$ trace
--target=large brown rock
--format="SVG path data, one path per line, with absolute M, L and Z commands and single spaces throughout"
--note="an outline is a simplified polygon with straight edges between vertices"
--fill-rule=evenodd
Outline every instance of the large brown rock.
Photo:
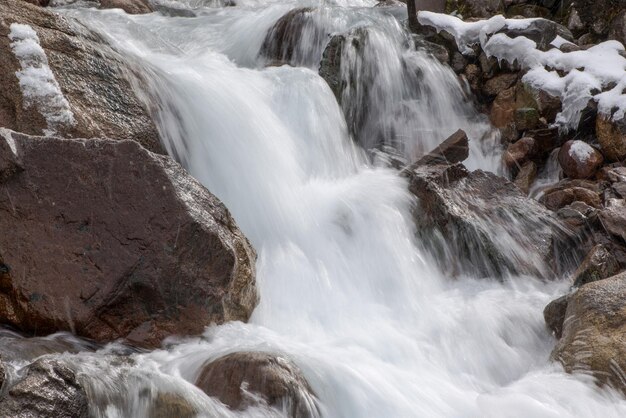
M 573 286 L 578 287 L 591 282 L 601 280 L 613 276 L 619 272 L 619 265 L 614 255 L 604 245 L 598 244 L 591 249 L 581 264 L 574 273 L 572 278 Z
M 470 271 L 474 274 L 482 276 L 501 277 L 509 273 L 525 273 L 551 277 L 553 269 L 558 269 L 554 255 L 555 245 L 568 234 L 566 230 L 540 203 L 526 197 L 514 184 L 492 173 L 480 171 L 469 172 L 460 164 L 449 165 L 413 166 L 404 173 L 409 179 L 409 189 L 418 199 L 414 215 L 418 230 L 430 250 L 436 253 L 436 259 L 441 260 L 441 267 L 451 274 Z M 561 254 L 559 260 L 568 259 Z
M 561 362 L 567 372 L 593 373 L 600 383 L 612 384 L 626 393 L 626 385 L 624 379 L 624 370 L 626 370 L 626 272 L 615 276 L 583 285 L 569 298 L 563 324 L 562 337 L 558 342 L 552 354 L 553 358 Z
M 498 93 L 492 104 L 489 117 L 493 125 L 498 128 L 504 128 L 508 125 L 515 123 L 515 88 L 509 88 Z
M 565 179 L 543 191 L 544 193 L 539 200 L 549 209 L 555 211 L 560 209 L 574 202 L 583 202 L 592 207 L 599 208 L 602 204 L 602 200 L 600 195 L 602 191 L 602 185 L 586 180 L 571 180 Z
M 36 33 L 47 58 L 48 64 L 73 115 L 74 124 L 67 123 L 53 127 L 59 134 L 68 137 L 104 137 L 135 140 L 153 152 L 164 153 L 156 128 L 146 107 L 134 93 L 133 85 L 142 86 L 142 81 L 135 70 L 132 61 L 116 52 L 100 37 L 73 19 L 64 17 L 50 11 L 19 0 L 1 0 L 0 5 L 0 127 L 39 136 L 49 127 L 38 104 L 25 103 L 15 72 L 21 67 L 11 48 L 9 36 L 11 23 L 28 24 Z
M 87 395 L 84 389 L 77 380 L 77 373 L 70 367 L 61 361 L 48 358 L 43 358 L 28 366 L 23 377 L 9 388 L 8 392 L 0 400 L 0 416 L 15 418 L 53 417 L 58 418 L 84 418 L 89 416 Z
M 11 232 L 0 236 L 1 269 L 0 320 L 25 331 L 44 333 L 65 330 L 100 341 L 109 341 L 124 337 L 137 344 L 154 347 L 171 334 L 199 334 L 208 324 L 234 320 L 247 320 L 257 301 L 254 278 L 255 253 L 222 203 L 205 189 L 170 158 L 151 153 L 135 142 L 104 139 L 85 139 L 69 140 L 49 137 L 31 137 L 0 129 L 0 143 L 11 141 L 24 169 L 3 181 L 0 199 L 0 230 Z
M 607 160 L 612 161 L 623 161 L 626 157 L 626 120 L 622 119 L 614 121 L 610 118 L 600 114 L 596 119 L 596 130 L 598 141 L 599 142 L 603 153 Z
M 535 139 L 531 137 L 524 137 L 509 145 L 503 155 L 503 159 L 506 167 L 511 170 L 515 171 L 531 159 L 537 155 L 537 147 Z
M 420 165 L 428 164 L 453 163 L 461 162 L 468 158 L 469 154 L 469 144 L 467 135 L 463 130 L 459 129 L 433 150 L 419 159 L 415 164 Z
M 600 167 L 604 160 L 602 155 L 599 151 L 582 141 L 578 140 L 569 140 L 560 149 L 558 155 L 558 161 L 566 176 L 575 179 L 584 179 L 592 177 Z
M 299 418 L 315 417 L 320 416 L 315 395 L 299 369 L 294 363 L 282 356 L 259 352 L 236 352 L 219 358 L 210 362 L 205 365 L 196 381 L 196 385 L 210 396 L 215 397 L 232 409 L 239 410 L 255 405 L 258 401 L 248 393 L 262 397 L 268 405 L 275 407 L 285 412 L 287 416 Z

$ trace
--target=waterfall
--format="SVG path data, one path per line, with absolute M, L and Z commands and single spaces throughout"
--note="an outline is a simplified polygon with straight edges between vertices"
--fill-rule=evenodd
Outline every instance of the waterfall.
M 427 151 L 460 127 L 468 132 L 472 145 L 468 167 L 498 171 L 497 139 L 486 120 L 473 109 L 453 71 L 416 49 L 403 27 L 404 8 L 375 8 L 370 0 L 303 1 L 243 0 L 234 7 L 222 7 L 217 1 L 160 2 L 193 11 L 193 18 L 159 13 L 131 16 L 117 10 L 59 9 L 107 37 L 114 46 L 139 64 L 150 88 L 143 93 L 151 103 L 168 151 L 211 191 L 223 201 L 259 254 L 256 272 L 261 301 L 248 324 L 236 322 L 208 328 L 202 338 L 173 339 L 161 350 L 137 355 L 131 378 L 116 386 L 105 377 L 91 389 L 101 401 L 95 414 L 102 416 L 147 416 L 140 393 L 156 386 L 175 391 L 203 408 L 207 415 L 273 416 L 277 411 L 261 408 L 235 413 L 208 399 L 192 385 L 203 362 L 237 350 L 257 350 L 284 353 L 300 366 L 319 399 L 323 417 L 529 417 L 626 416 L 626 404 L 610 391 L 598 391 L 588 377 L 567 375 L 548 359 L 554 341 L 544 326 L 542 308 L 566 289 L 567 283 L 544 282 L 535 277 L 515 277 L 503 282 L 464 276 L 452 279 L 443 275 L 417 238 L 406 181 L 395 170 L 373 163 L 367 149 L 383 144 L 394 147 L 408 159 Z M 358 85 L 368 76 L 368 91 L 346 92 L 341 107 L 329 86 L 317 73 L 323 50 L 319 45 L 319 33 L 307 30 L 298 42 L 301 53 L 291 65 L 265 67 L 268 61 L 259 54 L 267 32 L 280 17 L 299 7 L 311 7 L 325 45 L 334 34 L 353 34 L 357 28 L 367 28 L 368 36 L 361 56 L 346 50 L 342 75 Z M 83 373 L 95 373 L 98 355 L 84 355 Z M 349 116 L 367 106 L 355 129 Z

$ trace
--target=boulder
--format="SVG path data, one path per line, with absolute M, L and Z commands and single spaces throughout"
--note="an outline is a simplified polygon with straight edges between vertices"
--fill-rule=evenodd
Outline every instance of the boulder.
M 514 123 L 515 117 L 515 88 L 510 88 L 499 92 L 492 104 L 490 112 L 490 119 L 493 125 L 498 128 L 503 128 Z
M 524 137 L 509 145 L 503 155 L 503 159 L 506 167 L 511 170 L 515 171 L 535 156 L 537 152 L 537 148 L 535 139 L 531 137 Z
M 215 397 L 232 409 L 239 410 L 258 404 L 258 399 L 251 395 L 259 396 L 269 405 L 283 411 L 287 416 L 301 418 L 320 416 L 315 395 L 299 369 L 292 361 L 279 355 L 260 352 L 235 352 L 209 362 L 203 366 L 200 374 L 196 381 L 196 385 L 211 397 Z
M 132 61 L 116 52 L 100 37 L 75 20 L 18 0 L 1 0 L 0 8 L 0 126 L 28 134 L 39 135 L 48 129 L 66 137 L 104 137 L 135 140 L 153 152 L 165 153 L 160 141 L 157 129 L 144 102 L 134 93 L 133 85 L 141 88 L 145 84 L 138 74 Z M 37 66 L 48 65 L 53 76 L 44 80 L 55 93 L 53 97 L 40 97 L 42 90 L 32 91 L 25 86 L 20 87 L 16 72 L 22 69 L 22 64 L 29 65 L 27 61 L 21 62 L 15 54 L 11 43 L 25 42 L 35 48 L 37 43 L 44 49 L 37 56 Z M 13 23 L 31 26 L 32 32 L 24 27 L 13 26 L 13 41 L 9 37 Z
M 283 16 L 268 30 L 260 49 L 259 55 L 269 62 L 285 63 L 297 66 L 307 64 L 311 50 L 321 50 L 323 43 L 327 40 L 327 35 L 323 28 L 317 23 L 314 17 L 315 9 L 307 7 L 294 9 L 290 11 Z M 302 42 L 303 38 L 307 41 L 303 44 Z M 320 57 L 315 57 L 316 61 Z
M 524 107 L 520 108 L 516 108 L 514 117 L 516 129 L 519 131 L 525 131 L 534 129 L 538 127 L 539 123 L 539 114 L 537 109 L 530 107 Z
M 626 365 L 626 273 L 622 273 L 615 276 L 583 285 L 569 298 L 563 324 L 562 336 L 552 353 L 552 358 L 562 363 L 566 371 L 571 373 L 578 372 L 587 374 L 592 373 L 600 383 L 613 385 L 626 393 L 626 387 L 623 376 Z
M 626 159 L 626 119 L 623 118 L 615 121 L 605 115 L 599 115 L 596 119 L 596 130 L 598 141 L 601 147 L 602 152 L 608 161 L 622 161 Z
M 479 170 L 470 173 L 462 164 L 421 166 L 414 164 L 405 173 L 409 180 L 409 189 L 418 199 L 414 214 L 417 229 L 430 250 L 436 253 L 434 258 L 441 261 L 441 267 L 449 273 L 468 272 L 481 276 L 501 277 L 509 273 L 540 275 L 544 277 L 551 277 L 551 270 L 561 268 L 555 264 L 553 250 L 567 234 L 565 228 L 542 206 L 532 199 L 527 198 L 514 184 L 492 173 Z M 569 260 L 567 256 L 560 256 L 559 261 Z
M 104 342 L 124 338 L 140 346 L 156 347 L 169 335 L 192 335 L 201 333 L 206 325 L 233 320 L 246 321 L 257 303 L 254 276 L 255 253 L 222 203 L 169 158 L 149 152 L 135 142 L 106 139 L 63 139 L 52 137 L 33 137 L 0 129 L 0 142 L 11 142 L 24 169 L 3 181 L 0 199 L 0 230 L 12 232 L 0 235 L 0 263 L 4 272 L 0 284 L 0 320 L 24 331 L 42 333 L 70 330 L 77 335 Z
M 544 309 L 543 313 L 544 319 L 548 327 L 554 334 L 556 338 L 561 338 L 562 334 L 563 324 L 565 319 L 565 315 L 569 298 L 569 295 L 564 295 L 550 302 Z
M 599 244 L 591 249 L 576 271 L 573 274 L 572 278 L 573 286 L 578 287 L 591 282 L 601 280 L 613 276 L 619 272 L 619 264 L 612 253 L 603 245 Z
M 515 178 L 514 184 L 526 195 L 528 195 L 529 191 L 537 176 L 538 171 L 537 166 L 534 162 L 530 161 L 524 164 Z
M 0 416 L 16 418 L 50 417 L 61 418 L 83 418 L 88 416 L 88 402 L 86 392 L 79 382 L 75 371 L 62 361 L 49 358 L 41 358 L 27 367 L 22 378 L 10 387 L 7 393 L 0 400 Z
M 150 407 L 150 412 L 148 416 L 151 418 L 195 418 L 199 416 L 199 412 L 189 401 L 179 394 L 168 392 L 158 392 L 152 401 Z
M 558 155 L 558 161 L 566 176 L 575 179 L 584 179 L 592 177 L 600 167 L 604 160 L 602 154 L 594 148 L 582 141 L 578 140 L 568 140 L 560 149 Z
M 575 186 L 570 187 L 558 184 L 546 190 L 540 200 L 548 209 L 556 211 L 575 202 L 582 202 L 595 208 L 599 208 L 602 202 L 599 193 L 587 188 Z
M 608 36 L 609 39 L 616 40 L 625 45 L 626 43 L 626 10 L 622 10 L 612 19 L 610 24 Z
M 150 5 L 147 0 L 100 0 L 100 9 L 113 9 L 115 8 L 124 10 L 127 14 L 143 14 L 150 13 L 154 11 Z
M 419 159 L 415 164 L 418 165 L 437 164 L 446 163 L 454 163 L 461 162 L 468 158 L 469 154 L 469 147 L 468 138 L 466 134 L 463 130 L 459 129 L 433 150 Z
M 487 96 L 496 96 L 502 91 L 514 85 L 517 80 L 518 74 L 516 73 L 502 73 L 486 81 L 483 87 L 483 93 Z
M 614 200 L 598 213 L 598 214 L 603 226 L 609 233 L 626 241 L 626 200 L 621 199 L 619 200 Z
M 618 16 L 621 11 L 623 11 L 624 5 L 623 0 L 573 0 L 573 6 L 576 11 L 582 25 L 585 29 L 595 35 L 607 36 L 614 17 Z

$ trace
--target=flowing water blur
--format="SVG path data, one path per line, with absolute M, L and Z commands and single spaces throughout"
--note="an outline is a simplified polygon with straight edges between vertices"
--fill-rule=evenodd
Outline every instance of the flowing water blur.
M 473 144 L 468 166 L 497 171 L 499 158 L 492 129 L 464 99 L 464 93 L 453 72 L 414 48 L 401 23 L 405 8 L 376 8 L 371 0 L 338 0 L 333 2 L 245 0 L 230 8 L 218 1 L 163 1 L 159 3 L 189 12 L 129 16 L 120 11 L 77 8 L 62 9 L 108 37 L 115 46 L 140 64 L 152 88 L 146 94 L 157 114 L 159 128 L 170 153 L 226 204 L 259 254 L 256 271 L 261 301 L 248 324 L 234 323 L 208 328 L 202 338 L 170 341 L 163 350 L 137 355 L 122 378 L 101 373 L 103 353 L 79 355 L 82 369 L 96 378 L 91 391 L 100 406 L 94 413 L 100 416 L 150 416 L 142 397 L 148 391 L 174 391 L 211 416 L 276 416 L 279 412 L 262 407 L 234 414 L 192 386 L 203 362 L 240 349 L 279 352 L 296 361 L 319 397 L 321 415 L 331 417 L 626 417 L 626 402 L 613 392 L 596 388 L 589 377 L 567 375 L 548 359 L 554 343 L 543 322 L 542 309 L 550 300 L 566 291 L 567 283 L 541 281 L 531 277 L 513 277 L 505 281 L 444 277 L 429 256 L 420 252 L 410 213 L 412 201 L 404 180 L 393 170 L 370 163 L 367 153 L 352 140 L 371 146 L 381 136 L 408 159 L 431 148 L 459 127 L 467 130 Z M 374 74 L 366 100 L 369 111 L 357 139 L 343 115 L 352 102 L 341 108 L 317 68 L 323 49 L 316 37 L 300 46 L 299 66 L 265 67 L 259 51 L 267 30 L 288 11 L 303 6 L 315 7 L 315 20 L 328 35 L 348 32 L 359 27 L 371 28 L 365 56 L 346 63 L 361 68 L 353 74 Z

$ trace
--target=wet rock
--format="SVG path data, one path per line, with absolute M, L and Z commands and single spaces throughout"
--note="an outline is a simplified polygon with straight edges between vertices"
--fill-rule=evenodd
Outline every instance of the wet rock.
M 433 42 L 428 41 L 423 39 L 418 35 L 414 35 L 413 39 L 417 50 L 421 50 L 431 55 L 440 62 L 447 65 L 450 61 L 450 55 L 448 50 L 443 46 Z
M 531 130 L 537 127 L 539 123 L 539 115 L 536 109 L 524 107 L 515 109 L 515 125 L 518 131 L 524 131 Z
M 463 16 L 464 19 L 475 17 L 486 18 L 503 13 L 504 9 L 502 0 L 452 0 L 446 2 L 446 13 L 450 13 L 456 11 Z
M 622 182 L 613 183 L 612 188 L 618 196 L 622 198 L 626 198 L 626 182 L 622 180 Z
M 294 363 L 284 357 L 268 353 L 256 352 L 236 352 L 219 358 L 204 365 L 200 374 L 196 381 L 196 385 L 211 397 L 215 397 L 234 410 L 241 410 L 259 403 L 249 392 L 262 397 L 268 405 L 272 406 L 284 411 L 288 416 L 302 418 L 320 416 L 315 395 L 299 369 Z
M 574 0 L 574 6 L 580 20 L 585 29 L 596 35 L 601 35 L 606 36 L 609 31 L 613 17 L 617 16 L 622 11 L 624 6 L 623 1 L 619 0 Z
M 169 158 L 148 152 L 135 142 L 104 139 L 70 140 L 27 136 L 0 129 L 0 141 L 12 140 L 23 165 L 23 171 L 3 184 L 4 193 L 0 196 L 0 230 L 10 230 L 12 234 L 0 234 L 0 256 L 6 271 L 1 284 L 0 303 L 0 320 L 28 332 L 49 333 L 61 330 L 71 330 L 77 335 L 104 342 L 125 338 L 137 345 L 156 347 L 168 334 L 197 335 L 208 325 L 233 320 L 247 320 L 257 302 L 254 278 L 255 253 L 222 203 Z
M 542 274 L 547 278 L 553 265 L 553 244 L 562 238 L 561 224 L 542 206 L 532 199 L 527 199 L 514 184 L 501 177 L 479 170 L 470 173 L 460 164 L 453 165 L 413 166 L 407 173 L 409 180 L 409 190 L 419 199 L 413 216 L 419 231 L 430 250 L 436 253 L 435 259 L 443 260 L 441 267 L 452 275 L 462 271 L 484 276 L 500 277 L 508 273 Z
M 562 336 L 552 353 L 552 358 L 561 362 L 567 372 L 593 373 L 600 383 L 612 385 L 626 392 L 623 376 L 626 364 L 626 273 L 622 273 L 615 276 L 583 285 L 568 300 L 563 327 Z
M 588 225 L 590 219 L 596 215 L 597 209 L 582 202 L 576 201 L 563 207 L 557 211 L 557 216 L 572 228 L 580 228 Z
M 606 208 L 602 209 L 598 214 L 604 228 L 610 233 L 617 237 L 619 237 L 626 242 L 626 201 L 622 199 L 620 200 L 615 200 L 609 203 Z
M 450 65 L 455 72 L 455 73 L 460 74 L 464 72 L 465 68 L 468 64 L 466 59 L 465 58 L 460 52 L 456 51 L 453 51 L 450 60 Z
M 5 396 L 0 399 L 0 416 L 16 418 L 48 417 L 65 418 L 83 418 L 88 416 L 88 401 L 85 391 L 78 381 L 75 371 L 61 361 L 49 358 L 43 358 L 28 366 L 23 377 L 10 387 Z
M 599 208 L 602 202 L 599 193 L 587 188 L 558 184 L 557 185 L 546 190 L 540 200 L 548 209 L 555 211 L 569 205 L 574 202 L 582 202 L 592 207 Z
M 622 10 L 618 15 L 613 18 L 610 25 L 608 36 L 609 39 L 617 40 L 623 44 L 626 44 L 626 10 Z
M 199 411 L 182 396 L 178 394 L 174 393 L 159 392 L 155 398 L 151 405 L 151 410 L 149 416 L 151 418 L 194 418 L 198 416 Z
M 115 8 L 124 10 L 127 14 L 144 14 L 154 12 L 147 0 L 100 0 L 100 9 L 113 9 Z
M 307 7 L 294 9 L 290 11 L 283 16 L 268 30 L 260 49 L 259 55 L 269 62 L 275 62 L 288 63 L 292 65 L 302 65 L 306 63 L 311 49 L 321 51 L 322 45 L 327 39 L 326 34 L 321 26 L 315 22 L 315 15 L 316 9 Z M 299 48 L 304 37 L 307 46 L 306 50 Z
M 598 141 L 600 144 L 603 155 L 610 161 L 621 161 L 626 159 L 626 122 L 625 118 L 615 121 L 604 115 L 599 115 L 596 119 L 596 130 Z
M 611 252 L 604 246 L 599 244 L 593 247 L 582 262 L 578 269 L 573 273 L 572 280 L 574 286 L 579 287 L 585 284 L 611 277 L 619 272 L 619 264 Z
M 517 80 L 518 74 L 516 73 L 503 73 L 496 76 L 486 81 L 483 87 L 483 93 L 488 96 L 496 96 L 502 91 L 512 86 Z
M 464 161 L 469 155 L 469 149 L 468 138 L 465 132 L 459 129 L 433 150 L 419 159 L 415 164 L 418 165 L 428 165 L 445 163 L 449 163 L 451 164 Z
M 67 137 L 104 137 L 135 140 L 153 152 L 164 153 L 157 130 L 144 103 L 134 93 L 133 85 L 143 86 L 143 82 L 132 61 L 116 52 L 100 37 L 73 19 L 18 0 L 2 0 L 0 4 L 0 100 L 0 127 L 40 136 L 44 130 L 51 129 Z M 57 123 L 50 127 L 43 114 L 49 111 L 49 102 L 44 101 L 31 103 L 25 101 L 15 73 L 20 69 L 20 65 L 10 46 L 11 41 L 8 37 L 11 23 L 27 24 L 33 28 L 46 55 L 49 66 L 73 115 L 73 123 Z
M 562 111 L 562 104 L 559 97 L 553 96 L 544 90 L 538 89 L 520 81 L 516 87 L 516 106 L 518 109 L 523 108 L 529 108 L 536 109 L 537 114 L 537 119 L 541 117 L 545 118 L 547 122 L 554 122 L 557 114 Z M 534 129 L 527 125 L 523 126 L 521 125 L 517 127 L 519 130 Z M 536 126 L 537 122 L 534 119 L 534 115 L 531 115 L 533 119 L 532 123 Z
M 500 92 L 493 101 L 490 112 L 490 119 L 493 125 L 498 128 L 503 128 L 515 122 L 515 88 L 510 88 Z
M 535 156 L 537 152 L 536 142 L 534 138 L 530 137 L 524 137 L 509 145 L 503 155 L 505 166 L 510 170 L 515 171 Z
M 529 22 L 529 24 L 523 27 L 506 27 L 497 32 L 506 34 L 509 38 L 515 38 L 519 36 L 523 36 L 536 42 L 538 49 L 545 51 L 551 48 L 550 43 L 554 40 L 557 35 L 568 41 L 573 41 L 573 36 L 567 28 L 557 23 L 547 19 L 538 18 Z
M 480 68 L 474 64 L 470 64 L 465 67 L 465 71 L 464 73 L 468 83 L 472 91 L 479 92 L 482 79 Z
M 543 313 L 544 319 L 548 327 L 554 334 L 556 338 L 561 338 L 562 334 L 564 320 L 568 302 L 570 295 L 564 295 L 550 302 L 544 309 Z
M 524 164 L 515 178 L 514 184 L 525 194 L 528 195 L 530 189 L 536 178 L 537 174 L 537 167 L 535 163 L 531 161 Z
M 577 140 L 569 140 L 560 149 L 558 155 L 558 161 L 566 176 L 575 179 L 584 179 L 592 177 L 603 163 L 603 157 L 601 153 L 583 141 Z

